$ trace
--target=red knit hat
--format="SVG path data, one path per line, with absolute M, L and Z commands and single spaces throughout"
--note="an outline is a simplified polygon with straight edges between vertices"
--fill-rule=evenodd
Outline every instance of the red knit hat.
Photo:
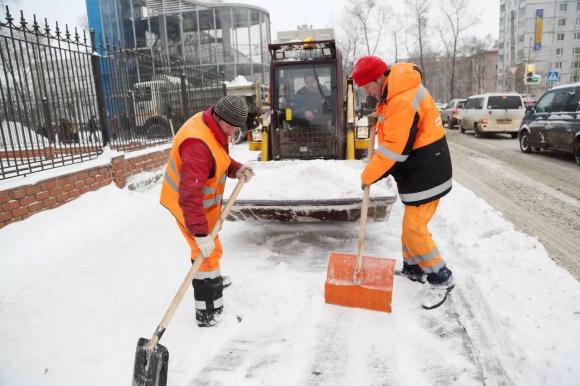
M 378 57 L 374 56 L 364 56 L 359 58 L 355 64 L 352 74 L 352 78 L 358 87 L 361 87 L 377 79 L 387 71 L 387 64 L 383 60 Z

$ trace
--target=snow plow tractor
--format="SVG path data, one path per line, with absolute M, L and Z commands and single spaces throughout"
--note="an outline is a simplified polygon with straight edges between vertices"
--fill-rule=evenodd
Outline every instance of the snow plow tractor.
M 230 219 L 252 219 L 309 222 L 307 221 L 356 221 L 360 216 L 361 202 L 360 175 L 368 149 L 370 129 L 365 118 L 358 120 L 355 111 L 355 95 L 352 80 L 344 78 L 341 55 L 334 40 L 315 41 L 308 38 L 305 42 L 293 42 L 268 45 L 271 57 L 270 76 L 270 111 L 262 117 L 262 126 L 250 132 L 249 150 L 259 151 L 258 162 L 253 166 L 256 170 L 256 180 L 249 184 L 232 209 Z M 388 178 L 372 186 L 369 217 L 379 221 L 386 220 L 397 195 Z

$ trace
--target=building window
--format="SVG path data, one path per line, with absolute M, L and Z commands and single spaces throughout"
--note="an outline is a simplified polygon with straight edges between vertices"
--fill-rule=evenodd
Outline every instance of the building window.
M 502 42 L 500 42 L 498 47 L 500 48 L 498 49 L 503 49 L 504 47 L 504 43 Z
M 559 41 L 563 41 L 564 39 L 564 33 L 558 33 L 557 36 L 557 40 Z
M 571 75 L 570 78 L 570 82 L 573 83 L 578 82 L 580 79 L 580 75 Z
M 580 32 L 575 32 L 574 35 L 574 39 L 576 40 L 580 40 Z
M 580 1 L 577 1 L 577 10 L 580 10 Z
M 577 16 L 576 19 L 576 25 L 580 25 L 580 16 Z
M 556 55 L 562 55 L 563 53 L 563 48 L 556 48 Z
M 560 4 L 559 8 L 560 12 L 567 12 L 567 3 L 564 3 Z
M 577 47 L 573 48 L 573 54 L 576 55 L 580 54 L 580 47 Z
M 566 25 L 566 19 L 564 18 L 560 18 L 562 19 L 558 19 L 558 26 L 562 26 L 561 27 Z
M 520 35 L 518 38 L 518 42 L 524 42 L 525 36 L 526 35 Z
M 563 68 L 562 67 L 562 62 L 555 62 L 554 64 L 554 68 L 559 69 Z
M 575 61 L 571 63 L 571 67 L 574 68 L 580 68 L 580 61 Z

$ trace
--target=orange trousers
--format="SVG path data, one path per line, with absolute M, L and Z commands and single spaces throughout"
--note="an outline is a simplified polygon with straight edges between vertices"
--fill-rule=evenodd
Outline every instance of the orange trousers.
M 215 242 L 215 249 L 209 257 L 205 258 L 203 262 L 200 267 L 199 272 L 212 272 L 220 268 L 220 260 L 223 253 L 222 246 L 218 236 L 216 236 L 214 240 Z M 180 229 L 191 249 L 191 260 L 194 261 L 199 254 L 199 249 L 193 237 L 189 233 L 185 227 L 178 223 Z
M 403 218 L 402 235 L 402 245 L 404 261 L 408 264 L 413 265 L 419 265 L 426 274 L 435 273 L 445 265 L 428 228 L 428 224 L 435 213 L 439 203 L 439 199 L 431 202 L 417 206 L 406 205 Z

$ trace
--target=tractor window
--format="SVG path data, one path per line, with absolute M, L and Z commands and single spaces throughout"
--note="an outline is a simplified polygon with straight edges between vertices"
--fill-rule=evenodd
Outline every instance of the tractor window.
M 284 117 L 287 125 L 317 128 L 334 127 L 336 118 L 336 92 L 334 74 L 334 65 L 312 65 L 280 67 L 276 69 L 275 78 L 277 110 L 284 110 Z M 288 108 L 292 115 L 287 115 Z
M 140 87 L 135 89 L 134 97 L 136 102 L 142 102 L 151 101 L 151 94 L 152 92 L 151 87 L 147 86 L 148 87 Z

